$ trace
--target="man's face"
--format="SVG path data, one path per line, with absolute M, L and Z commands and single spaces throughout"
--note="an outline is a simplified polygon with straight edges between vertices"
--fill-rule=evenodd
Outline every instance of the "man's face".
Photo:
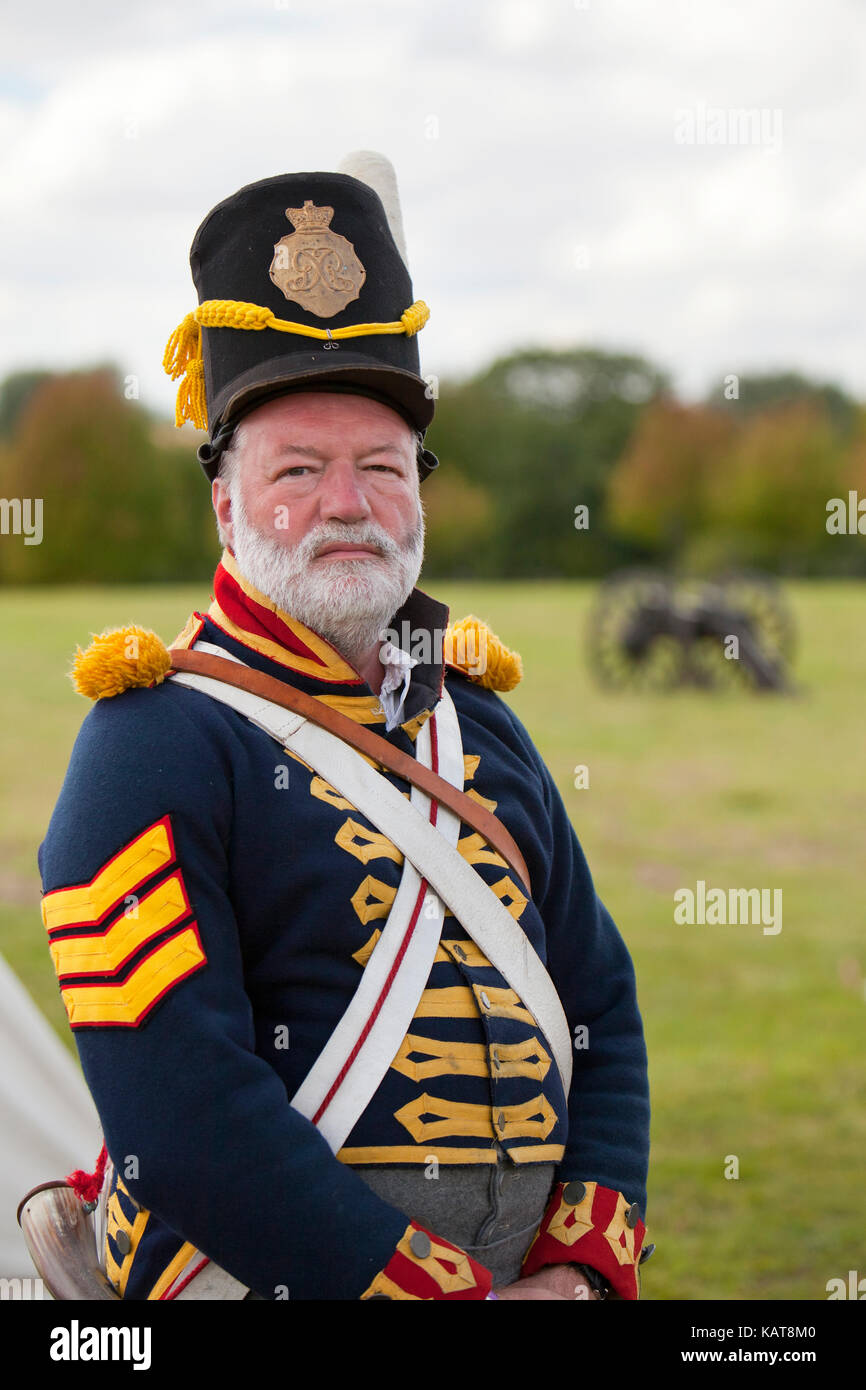
M 223 533 L 245 578 L 279 607 L 326 638 L 346 654 L 368 649 L 415 586 L 423 554 L 423 515 L 419 498 L 415 435 L 405 421 L 391 408 L 363 396 L 309 392 L 283 396 L 251 412 L 240 425 L 240 448 L 229 484 L 219 477 L 213 484 L 213 503 Z

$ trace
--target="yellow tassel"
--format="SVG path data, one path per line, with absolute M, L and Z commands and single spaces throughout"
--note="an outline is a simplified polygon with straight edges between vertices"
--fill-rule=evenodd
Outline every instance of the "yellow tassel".
M 523 673 L 521 656 L 506 647 L 485 622 L 470 614 L 458 623 L 449 626 L 445 634 L 443 648 L 445 661 L 461 670 L 472 680 L 486 688 L 501 691 L 510 691 L 521 681 Z
M 178 428 L 187 420 L 193 423 L 197 429 L 206 430 L 208 426 L 203 362 L 199 358 L 188 362 L 185 374 L 179 385 L 176 402 L 175 423 Z
M 176 427 L 181 427 L 187 419 L 200 429 L 207 430 L 207 411 L 204 378 L 204 369 L 201 354 L 201 329 L 195 312 L 188 313 L 169 338 L 163 358 L 163 368 L 172 381 L 181 376 L 176 399 L 175 418 Z
M 169 652 L 159 637 L 151 631 L 134 625 L 93 635 L 93 640 L 85 652 L 78 648 L 70 675 L 76 690 L 92 700 L 114 696 L 131 687 L 146 687 L 162 683 L 172 664 Z
M 163 368 L 172 380 L 176 380 L 186 369 L 190 361 L 201 356 L 201 330 L 195 312 L 187 314 L 169 338 L 163 357 Z

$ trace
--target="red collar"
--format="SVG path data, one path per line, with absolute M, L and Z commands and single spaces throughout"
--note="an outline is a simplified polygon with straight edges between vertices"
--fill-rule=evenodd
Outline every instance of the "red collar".
M 362 677 L 329 642 L 279 608 L 243 578 L 231 553 L 226 550 L 216 571 L 214 582 L 214 600 L 208 612 L 209 618 L 229 636 L 279 664 L 326 683 L 364 684 Z

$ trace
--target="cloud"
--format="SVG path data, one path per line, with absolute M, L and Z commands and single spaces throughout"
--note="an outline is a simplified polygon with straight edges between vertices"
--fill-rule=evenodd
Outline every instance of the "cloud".
M 356 7 L 330 0 L 311 5 L 209 0 L 180 8 L 148 2 L 133 8 L 98 2 L 74 9 L 51 1 L 5 14 L 1 38 L 16 67 L 0 84 L 0 312 L 5 320 L 0 372 L 36 362 L 71 366 L 107 356 L 140 375 L 146 403 L 168 411 L 175 391 L 159 368 L 165 337 L 195 301 L 186 259 L 195 228 L 212 206 L 244 184 L 282 171 L 335 167 L 346 150 L 381 148 L 397 166 L 416 294 L 432 305 L 421 346 L 426 371 L 467 371 L 523 342 L 587 343 L 645 352 L 670 370 L 682 389 L 695 393 L 736 365 L 791 364 L 861 389 L 861 350 L 852 307 L 866 264 L 862 232 L 866 190 L 859 145 L 865 117 L 861 82 L 866 21 L 855 0 L 826 0 L 819 26 L 804 0 L 721 6 L 698 0 L 648 6 L 641 0 L 505 0 L 414 6 L 387 0 Z M 677 142 L 677 119 L 685 110 L 707 130 L 708 112 L 756 111 L 770 133 L 779 114 L 781 141 Z M 735 136 L 750 128 L 724 116 Z

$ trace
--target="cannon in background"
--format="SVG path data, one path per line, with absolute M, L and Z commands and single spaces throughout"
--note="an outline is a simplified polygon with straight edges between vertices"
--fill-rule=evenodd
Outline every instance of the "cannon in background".
M 736 687 L 766 691 L 791 692 L 790 672 L 794 646 L 794 623 L 778 584 L 768 576 L 743 572 L 706 580 L 679 579 L 653 571 L 635 570 L 616 573 L 603 582 L 590 615 L 588 630 L 589 665 L 598 682 L 607 689 L 669 690 L 683 686 L 713 689 Z

